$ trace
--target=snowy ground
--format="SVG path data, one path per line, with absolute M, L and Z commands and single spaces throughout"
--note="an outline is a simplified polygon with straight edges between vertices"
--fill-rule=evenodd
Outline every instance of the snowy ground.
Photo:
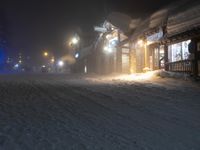
M 104 77 L 89 76 L 83 77 L 77 76 L 57 75 L 0 75 L 0 150 L 200 150 L 200 86 L 189 81 L 176 80 L 172 79 L 154 78 L 151 80 L 138 78 L 132 81 L 130 77 L 125 76 L 117 77 Z

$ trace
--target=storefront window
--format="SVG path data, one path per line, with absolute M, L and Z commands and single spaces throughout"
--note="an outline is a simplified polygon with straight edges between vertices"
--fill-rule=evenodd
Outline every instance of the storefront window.
M 192 40 L 187 40 L 189 41 L 186 41 L 174 44 L 169 46 L 168 49 L 169 55 L 168 53 L 169 59 L 170 62 L 174 62 L 183 60 L 187 60 L 189 56 L 188 46 L 191 41 Z

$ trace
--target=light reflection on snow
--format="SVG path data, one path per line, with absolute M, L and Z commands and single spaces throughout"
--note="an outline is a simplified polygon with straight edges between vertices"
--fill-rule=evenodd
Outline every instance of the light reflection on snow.
M 127 75 L 122 75 L 116 78 L 120 79 L 118 80 L 131 81 L 139 81 L 150 80 L 155 76 L 155 72 L 149 72 L 145 73 L 138 73 Z
M 151 82 L 149 83 L 154 82 L 156 76 L 158 72 L 154 71 L 150 71 L 152 72 L 142 73 L 126 74 L 121 75 L 117 74 L 110 75 L 106 76 L 100 76 L 88 77 L 83 78 L 90 83 L 97 84 L 112 84 L 124 82 L 146 82 L 144 83 Z

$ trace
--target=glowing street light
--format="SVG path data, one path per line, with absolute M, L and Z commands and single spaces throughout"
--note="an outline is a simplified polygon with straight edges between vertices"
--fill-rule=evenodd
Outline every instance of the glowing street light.
M 79 57 L 79 53 L 76 53 L 75 56 L 76 59 L 80 58 Z
M 78 45 L 79 41 L 80 41 L 80 37 L 76 34 L 70 39 L 69 44 L 69 45 L 73 47 L 73 46 Z
M 63 67 L 64 66 L 64 62 L 63 61 L 59 61 L 58 64 L 59 67 Z
M 15 64 L 14 68 L 19 68 L 19 64 Z
M 51 60 L 51 63 L 54 63 L 55 61 L 55 59 L 53 57 Z
M 72 43 L 75 45 L 78 44 L 79 41 L 77 37 L 75 37 L 72 39 Z
M 104 47 L 104 51 L 108 53 L 112 53 L 113 51 L 114 50 L 110 47 L 106 46 Z
M 44 52 L 43 55 L 46 57 L 48 57 L 49 53 L 48 52 Z

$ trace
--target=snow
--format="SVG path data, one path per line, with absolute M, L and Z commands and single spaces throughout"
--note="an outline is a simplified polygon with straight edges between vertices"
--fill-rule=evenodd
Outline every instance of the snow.
M 150 18 L 149 28 L 152 29 L 162 27 L 166 24 L 168 15 L 168 9 L 164 9 L 160 10 L 151 15 Z
M 0 75 L 0 150 L 57 150 L 61 149 L 74 150 L 168 150 L 200 150 L 200 103 L 199 99 L 200 95 L 200 84 L 187 81 L 156 77 L 152 75 L 148 78 L 144 78 L 139 73 L 137 75 L 115 75 L 104 77 L 105 76 L 87 75 L 82 76 L 76 75 Z
M 177 5 L 180 7 L 175 8 L 170 12 L 167 25 L 167 29 L 168 35 L 169 37 L 175 35 L 175 34 L 179 34 L 193 29 L 196 28 L 200 27 L 200 2 L 198 1 L 194 1 L 194 0 L 192 1 L 186 1 L 181 4 L 182 5 Z

